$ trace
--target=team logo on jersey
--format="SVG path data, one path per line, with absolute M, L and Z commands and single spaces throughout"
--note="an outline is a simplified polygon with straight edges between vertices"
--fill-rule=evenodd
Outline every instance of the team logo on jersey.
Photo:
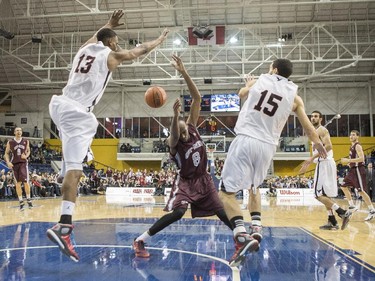
M 200 140 L 199 140 L 193 144 L 193 146 L 188 149 L 185 154 L 185 159 L 188 159 L 193 150 L 199 149 L 198 148 L 203 146 L 205 144 Z

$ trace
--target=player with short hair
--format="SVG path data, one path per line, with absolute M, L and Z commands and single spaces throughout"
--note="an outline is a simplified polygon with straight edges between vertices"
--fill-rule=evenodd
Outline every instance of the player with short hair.
M 269 73 L 261 75 L 257 81 L 251 78 L 246 80 L 246 85 L 239 92 L 240 98 L 245 100 L 235 126 L 235 131 L 237 135 L 230 145 L 222 173 L 222 181 L 220 194 L 227 215 L 234 229 L 233 233 L 236 244 L 236 252 L 230 261 L 230 266 L 238 266 L 244 261 L 246 252 L 252 249 L 252 237 L 260 242 L 262 238 L 261 212 L 260 193 L 258 188 L 265 178 L 278 144 L 281 132 L 291 112 L 295 112 L 308 137 L 314 142 L 315 148 L 324 159 L 326 152 L 314 128 L 311 124 L 305 112 L 303 100 L 297 95 L 298 86 L 288 79 L 294 69 L 292 63 L 286 59 L 277 59 L 270 64 Z M 235 196 L 238 191 L 250 188 L 248 208 L 252 219 L 251 234 L 247 233 L 242 212 Z
M 333 155 L 332 144 L 329 132 L 325 127 L 321 125 L 322 119 L 322 113 L 316 110 L 312 112 L 310 120 L 321 140 L 327 152 L 327 156 L 325 159 L 320 157 L 318 152 L 314 149 L 313 155 L 303 162 L 300 172 L 304 173 L 312 162 L 316 163 L 314 178 L 314 191 L 316 199 L 325 205 L 328 215 L 328 220 L 327 224 L 320 227 L 320 229 L 329 230 L 335 230 L 339 229 L 338 223 L 334 214 L 335 211 L 342 220 L 341 230 L 344 230 L 348 224 L 352 215 L 352 211 L 343 209 L 336 203 L 331 198 L 338 196 L 337 177 L 337 173 L 336 164 Z
M 118 43 L 118 37 L 113 29 L 124 24 L 119 22 L 124 14 L 123 10 L 115 10 L 111 16 L 107 24 L 97 31 L 80 49 L 74 58 L 67 85 L 63 88 L 63 95 L 53 95 L 49 105 L 49 111 L 52 119 L 59 131 L 62 143 L 63 159 L 61 175 L 64 177 L 62 185 L 63 200 L 61 206 L 61 216 L 58 224 L 47 230 L 47 235 L 51 241 L 57 244 L 62 252 L 73 260 L 77 262 L 79 257 L 75 250 L 71 236 L 73 229 L 72 220 L 77 194 L 77 187 L 81 177 L 83 168 L 82 162 L 92 160 L 93 156 L 91 152 L 90 146 L 97 129 L 98 123 L 95 116 L 92 112 L 95 105 L 99 102 L 110 79 L 113 71 L 124 61 L 132 60 L 148 53 L 164 41 L 168 33 L 166 28 L 156 40 L 141 44 L 130 50 L 121 49 Z
M 12 169 L 14 178 L 16 183 L 16 192 L 18 197 L 20 210 L 23 211 L 24 207 L 22 184 L 24 185 L 25 192 L 28 205 L 30 209 L 34 207 L 31 200 L 31 195 L 29 181 L 28 161 L 27 160 L 30 155 L 30 146 L 29 142 L 26 138 L 22 137 L 22 128 L 16 127 L 14 130 L 15 137 L 7 142 L 4 158 L 6 162 L 9 169 Z
M 349 153 L 349 158 L 342 158 L 340 162 L 344 165 L 349 165 L 350 169 L 347 175 L 345 176 L 343 184 L 341 186 L 342 191 L 344 192 L 345 196 L 349 203 L 349 210 L 356 211 L 357 209 L 353 202 L 350 188 L 356 189 L 365 202 L 367 206 L 369 211 L 365 221 L 369 221 L 375 218 L 375 210 L 370 198 L 367 193 L 366 179 L 365 158 L 362 147 L 359 142 L 359 137 L 360 133 L 356 130 L 352 130 L 349 137 L 351 142 L 350 152 Z
M 196 127 L 200 112 L 201 96 L 199 91 L 195 84 L 187 72 L 180 58 L 174 55 L 173 57 L 175 69 L 180 72 L 187 84 L 192 100 L 190 112 L 186 122 L 179 119 L 181 108 L 181 102 L 178 98 L 173 105 L 174 114 L 171 125 L 170 134 L 167 140 L 170 148 L 170 154 L 176 163 L 178 168 L 178 172 L 173 184 L 169 199 L 164 210 L 169 212 L 152 225 L 149 230 L 145 232 L 135 239 L 133 243 L 133 247 L 136 257 L 141 258 L 147 258 L 151 255 L 145 248 L 144 243 L 151 237 L 173 223 L 181 219 L 187 210 L 189 203 L 191 207 L 192 218 L 216 215 L 230 228 L 232 229 L 231 225 L 226 215 L 211 176 L 207 171 L 207 154 L 205 145 Z M 254 247 L 257 247 L 258 242 L 253 240 Z

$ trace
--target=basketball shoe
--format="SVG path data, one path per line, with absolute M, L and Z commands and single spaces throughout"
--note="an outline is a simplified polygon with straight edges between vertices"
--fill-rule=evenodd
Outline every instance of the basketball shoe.
M 365 221 L 369 221 L 373 219 L 374 217 L 375 219 L 375 210 L 370 210 L 372 211 L 369 211 L 368 215 L 365 219 Z
M 250 231 L 249 234 L 260 243 L 263 237 L 262 234 L 262 226 L 250 225 L 249 228 Z
M 338 230 L 339 228 L 338 224 L 333 225 L 329 220 L 327 223 L 327 224 L 324 225 L 319 227 L 320 229 L 325 230 Z
M 33 205 L 31 200 L 29 200 L 31 199 L 27 200 L 28 208 L 31 209 L 33 208 Z
M 135 256 L 141 258 L 149 258 L 150 256 L 149 252 L 145 249 L 145 244 L 143 240 L 137 240 L 139 241 L 134 240 L 133 245 L 133 249 L 135 252 Z
M 20 211 L 24 211 L 25 209 L 25 205 L 23 201 L 21 201 L 19 202 L 20 206 L 19 204 Z
M 79 260 L 79 257 L 74 248 L 75 243 L 73 235 L 73 226 L 74 225 L 57 223 L 56 225 L 49 229 L 48 229 L 46 233 L 48 238 L 53 242 L 59 246 L 61 252 L 63 253 L 71 259 L 76 262 L 80 261 Z
M 357 211 L 358 209 L 358 207 L 354 205 L 350 205 L 348 208 L 348 210 L 349 210 L 353 213 Z
M 259 247 L 259 242 L 247 233 L 238 233 L 234 239 L 235 241 L 235 251 L 233 255 L 229 261 L 229 266 L 233 267 L 241 265 L 242 263 L 245 259 L 245 255 L 247 252 L 251 252 L 256 251 Z
M 344 230 L 347 226 L 353 214 L 350 210 L 347 210 L 344 215 L 339 215 L 342 219 L 341 231 L 342 230 Z

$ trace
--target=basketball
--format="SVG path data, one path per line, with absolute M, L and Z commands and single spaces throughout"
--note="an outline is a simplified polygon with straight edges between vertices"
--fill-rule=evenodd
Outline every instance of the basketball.
M 147 104 L 149 106 L 153 108 L 158 108 L 164 105 L 166 101 L 167 97 L 167 95 L 165 91 L 162 87 L 157 86 L 153 86 L 148 89 L 145 94 L 145 101 Z

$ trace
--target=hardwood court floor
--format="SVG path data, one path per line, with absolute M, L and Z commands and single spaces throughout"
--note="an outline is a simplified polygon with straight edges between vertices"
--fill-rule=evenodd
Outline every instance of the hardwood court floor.
M 18 280 L 150 280 L 195 281 L 224 280 L 328 280 L 375 280 L 375 221 L 367 222 L 363 221 L 367 214 L 364 205 L 353 217 L 347 229 L 343 231 L 321 231 L 318 226 L 326 223 L 326 213 L 323 206 L 318 205 L 302 206 L 284 205 L 275 198 L 262 199 L 262 216 L 264 228 L 264 237 L 259 252 L 250 254 L 241 270 L 229 268 L 226 262 L 233 252 L 233 244 L 230 231 L 214 217 L 190 220 L 190 212 L 179 222 L 167 228 L 152 238 L 148 246 L 152 256 L 149 260 L 135 259 L 131 249 L 131 241 L 150 226 L 159 217 L 164 214 L 162 208 L 164 197 L 156 197 L 152 203 L 130 203 L 126 204 L 114 203 L 102 196 L 83 196 L 78 198 L 75 214 L 75 238 L 81 258 L 79 263 L 74 263 L 61 254 L 45 237 L 45 230 L 58 220 L 60 209 L 60 199 L 47 199 L 35 200 L 33 209 L 20 212 L 17 201 L 0 201 L 0 280 L 11 280 L 15 276 L 22 276 Z M 249 221 L 249 213 L 244 209 L 244 216 Z M 343 200 L 337 202 L 347 206 Z

